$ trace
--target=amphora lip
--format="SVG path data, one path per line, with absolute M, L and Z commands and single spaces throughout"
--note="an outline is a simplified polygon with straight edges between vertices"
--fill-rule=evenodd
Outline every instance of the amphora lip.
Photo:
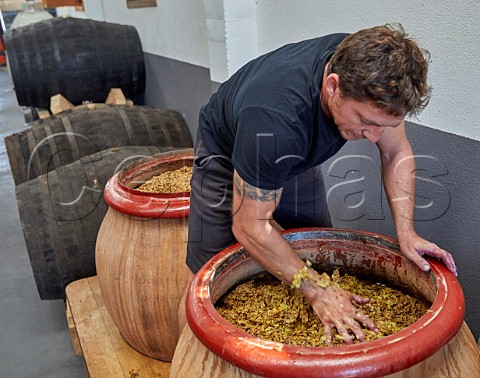
M 108 205 L 116 210 L 128 215 L 140 217 L 153 218 L 181 218 L 189 216 L 190 202 L 190 192 L 172 193 L 164 194 L 143 192 L 136 189 L 139 184 L 152 177 L 166 171 L 193 165 L 193 149 L 181 149 L 153 155 L 134 162 L 122 169 L 109 179 L 105 187 L 104 194 L 104 198 Z
M 328 347 L 303 347 L 268 341 L 255 337 L 233 326 L 218 314 L 214 307 L 214 302 L 238 282 L 264 270 L 238 243 L 216 255 L 198 272 L 189 288 L 187 299 L 187 321 L 195 336 L 210 350 L 225 360 L 251 373 L 269 377 L 356 377 L 379 376 L 404 370 L 429 357 L 439 350 L 454 337 L 462 325 L 465 310 L 463 292 L 457 279 L 438 261 L 430 258 L 431 272 L 424 272 L 400 253 L 398 244 L 394 239 L 378 234 L 353 230 L 320 228 L 304 228 L 283 231 L 285 238 L 302 258 L 307 258 L 316 264 L 328 264 L 332 267 L 345 267 L 346 271 L 368 272 L 377 277 L 383 276 L 399 286 L 406 285 L 409 290 L 423 296 L 433 304 L 423 317 L 410 326 L 392 335 L 370 342 L 351 345 Z

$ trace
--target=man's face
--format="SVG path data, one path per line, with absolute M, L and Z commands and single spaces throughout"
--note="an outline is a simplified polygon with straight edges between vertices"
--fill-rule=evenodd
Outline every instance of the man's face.
M 362 102 L 348 98 L 344 98 L 340 96 L 340 90 L 337 88 L 334 95 L 329 100 L 329 110 L 342 137 L 346 140 L 353 140 L 366 139 L 373 143 L 379 142 L 378 141 L 387 127 L 396 127 L 400 125 L 404 118 L 403 116 L 394 116 L 388 113 L 383 109 L 379 108 L 374 102 Z

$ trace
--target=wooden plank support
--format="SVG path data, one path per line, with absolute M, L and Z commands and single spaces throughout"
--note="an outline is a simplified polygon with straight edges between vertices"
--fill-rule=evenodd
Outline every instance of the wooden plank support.
M 75 281 L 69 284 L 66 289 L 67 312 L 70 308 L 73 332 L 77 334 L 79 346 L 85 361 L 88 376 L 92 378 L 117 377 L 156 378 L 169 377 L 170 363 L 152 359 L 138 352 L 128 345 L 121 335 L 106 309 L 96 276 Z M 75 342 L 72 337 L 73 344 L 75 350 Z
M 66 301 L 66 314 L 68 326 L 70 331 L 70 335 L 71 335 L 74 352 L 75 356 L 83 356 L 83 353 L 81 349 L 80 343 L 71 311 L 70 305 L 68 301 Z
M 51 116 L 50 111 L 46 109 L 38 109 L 38 113 L 39 119 L 43 119 L 47 118 Z
M 106 104 L 117 105 L 126 105 L 127 101 L 123 93 L 122 89 L 118 88 L 112 88 L 109 93 L 105 102 Z
M 74 108 L 74 105 L 71 103 L 64 97 L 60 94 L 51 97 L 50 104 L 50 109 L 52 114 L 58 114 L 64 111 Z

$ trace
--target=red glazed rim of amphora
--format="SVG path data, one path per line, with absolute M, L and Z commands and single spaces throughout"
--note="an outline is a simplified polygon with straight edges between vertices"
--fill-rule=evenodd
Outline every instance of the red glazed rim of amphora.
M 326 347 L 302 347 L 264 340 L 253 336 L 227 322 L 214 308 L 211 295 L 217 281 L 224 287 L 216 294 L 217 298 L 237 282 L 222 284 L 222 276 L 226 272 L 238 280 L 245 278 L 238 274 L 242 267 L 253 265 L 253 259 L 238 243 L 222 251 L 205 264 L 195 276 L 189 288 L 186 309 L 187 321 L 194 334 L 206 347 L 226 361 L 251 373 L 267 377 L 364 377 L 381 376 L 406 369 L 431 356 L 452 339 L 461 327 L 464 316 L 464 301 L 463 292 L 457 278 L 445 268 L 443 264 L 430 258 L 431 272 L 423 272 L 401 254 L 397 243 L 394 239 L 378 234 L 353 230 L 318 228 L 300 228 L 283 231 L 284 237 L 291 243 L 325 242 L 331 250 L 344 237 L 348 237 L 363 252 L 349 252 L 351 257 L 370 265 L 370 269 L 391 269 L 399 274 L 407 274 L 412 269 L 418 269 L 414 277 L 429 286 L 431 280 L 433 296 L 431 307 L 425 315 L 412 325 L 394 334 L 370 342 L 351 345 Z M 346 256 L 341 250 L 333 252 L 327 251 L 330 257 L 342 259 Z M 360 253 L 365 253 L 369 258 L 364 260 Z M 321 258 L 323 252 L 315 252 Z
M 104 190 L 104 198 L 108 205 L 116 210 L 128 215 L 149 218 L 183 218 L 189 216 L 190 202 L 190 192 L 165 194 L 144 192 L 134 189 L 141 183 L 148 179 L 165 171 L 176 169 L 186 165 L 192 165 L 194 160 L 193 149 L 183 149 L 181 150 L 174 150 L 153 155 L 134 162 L 122 169 L 109 179 Z

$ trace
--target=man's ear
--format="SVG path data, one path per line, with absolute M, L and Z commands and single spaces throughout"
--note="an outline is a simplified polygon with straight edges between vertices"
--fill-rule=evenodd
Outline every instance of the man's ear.
M 333 96 L 338 88 L 339 82 L 339 78 L 338 74 L 332 73 L 326 77 L 325 83 L 326 85 L 326 90 L 329 97 L 333 97 Z

